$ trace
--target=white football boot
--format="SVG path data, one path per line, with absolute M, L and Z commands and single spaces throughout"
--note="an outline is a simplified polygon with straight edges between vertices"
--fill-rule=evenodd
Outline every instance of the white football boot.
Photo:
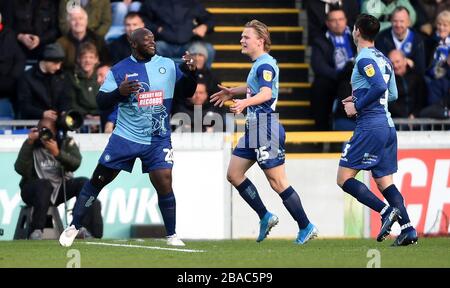
M 174 235 L 167 236 L 167 245 L 174 246 L 185 246 L 184 242 L 180 239 L 178 237 L 176 234 L 172 234 Z
M 79 230 L 76 229 L 74 225 L 70 225 L 72 226 L 67 227 L 61 234 L 59 238 L 59 242 L 61 246 L 68 247 L 70 247 L 78 234 Z

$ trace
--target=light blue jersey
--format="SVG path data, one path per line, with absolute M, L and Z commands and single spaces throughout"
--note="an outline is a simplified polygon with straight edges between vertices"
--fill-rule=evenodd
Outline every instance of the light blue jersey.
M 379 51 L 375 48 L 363 48 L 359 53 L 356 59 L 356 63 L 353 70 L 351 81 L 355 105 L 357 112 L 357 119 L 356 117 L 357 128 L 364 129 L 370 129 L 380 127 L 394 127 L 388 108 L 388 101 L 392 101 L 397 99 L 397 89 L 393 67 L 390 61 Z
M 237 147 L 233 150 L 233 155 L 246 159 L 255 160 L 262 169 L 269 169 L 284 164 L 285 158 L 285 130 L 278 120 L 278 116 L 274 114 L 278 95 L 279 77 L 279 70 L 275 58 L 266 53 L 255 60 L 247 78 L 247 98 L 252 97 L 259 93 L 262 87 L 267 87 L 272 89 L 272 96 L 270 100 L 247 108 L 247 118 L 244 136 L 240 138 Z
M 258 114 L 263 113 L 271 113 L 275 111 L 278 96 L 279 80 L 279 69 L 276 61 L 273 57 L 266 53 L 256 59 L 252 66 L 247 78 L 247 99 L 259 93 L 262 87 L 268 87 L 272 89 L 272 97 L 270 100 L 255 106 L 251 106 L 247 108 L 247 120 L 250 121 L 256 119 Z
M 124 98 L 118 105 L 118 111 L 116 127 L 112 133 L 131 141 L 142 144 L 150 144 L 170 139 L 170 126 L 169 121 L 175 84 L 178 79 L 182 77 L 182 73 L 172 59 L 154 55 L 149 62 L 139 62 L 132 56 L 121 61 L 112 67 L 100 89 L 103 92 L 111 92 L 118 88 L 120 83 L 124 81 L 126 74 L 129 80 L 138 80 L 141 86 L 140 90 L 136 93 Z

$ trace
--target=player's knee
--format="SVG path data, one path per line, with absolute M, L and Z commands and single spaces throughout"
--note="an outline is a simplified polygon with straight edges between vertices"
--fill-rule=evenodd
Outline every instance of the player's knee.
M 229 171 L 227 173 L 227 179 L 232 185 L 236 187 L 237 186 L 244 180 L 245 180 L 245 177 L 240 177 L 237 173 Z
M 286 190 L 288 186 L 283 179 L 270 178 L 269 181 L 271 188 L 278 193 L 282 193 L 285 189 Z
M 340 176 L 339 174 L 336 180 L 337 185 L 341 188 L 342 188 L 344 184 L 349 178 Z

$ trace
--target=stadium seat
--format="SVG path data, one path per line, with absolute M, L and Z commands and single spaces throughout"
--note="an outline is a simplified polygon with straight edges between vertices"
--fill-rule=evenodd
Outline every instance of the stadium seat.
M 57 207 L 53 206 L 50 206 L 47 212 L 47 218 L 46 225 L 43 232 L 43 239 L 57 239 L 64 229 Z M 18 219 L 14 235 L 14 239 L 28 239 L 29 234 L 31 233 L 30 229 L 30 225 L 32 217 L 32 207 L 27 206 L 23 205 L 21 208 Z

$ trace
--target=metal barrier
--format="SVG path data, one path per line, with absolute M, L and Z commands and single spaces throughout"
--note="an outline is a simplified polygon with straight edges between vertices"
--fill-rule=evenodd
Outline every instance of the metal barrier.
M 27 134 L 30 128 L 37 126 L 39 120 L 0 120 L 0 134 Z M 103 131 L 99 120 L 86 119 L 83 123 L 83 126 L 76 132 L 81 133 L 91 133 L 93 127 L 98 126 L 99 128 L 99 132 Z
M 450 119 L 444 119 L 418 118 L 414 119 L 402 118 L 393 118 L 394 123 L 398 131 L 421 131 L 450 130 Z M 37 125 L 38 120 L 0 120 L 0 134 L 21 134 L 28 133 L 28 129 Z M 79 129 L 78 133 L 92 133 L 92 127 L 96 126 L 100 127 L 99 131 L 104 131 L 100 125 L 100 121 L 90 119 L 84 121 L 82 128 Z M 330 137 L 333 138 L 337 135 L 330 135 L 337 131 L 328 131 L 328 136 L 320 134 L 319 139 L 312 139 L 308 137 L 309 141 L 306 142 L 329 142 L 325 140 Z M 311 134 L 310 136 L 316 137 L 318 134 Z M 333 143 L 337 141 L 329 141 Z M 326 137 L 323 139 L 320 137 Z M 305 142 L 303 139 L 302 142 Z
M 442 119 L 420 118 L 411 119 L 405 118 L 393 118 L 394 123 L 398 131 L 419 131 L 450 130 L 450 119 Z

